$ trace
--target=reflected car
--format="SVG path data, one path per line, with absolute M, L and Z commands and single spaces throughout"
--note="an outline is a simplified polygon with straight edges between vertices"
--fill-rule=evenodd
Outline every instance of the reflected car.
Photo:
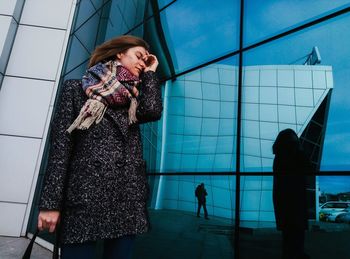
M 345 212 L 347 213 L 342 213 L 338 215 L 335 219 L 335 222 L 340 223 L 346 223 L 350 224 L 350 212 Z
M 343 213 L 350 212 L 350 202 L 344 202 L 334 201 L 332 202 L 327 202 L 325 203 L 320 207 L 319 216 L 320 221 L 326 221 L 335 222 L 337 216 Z

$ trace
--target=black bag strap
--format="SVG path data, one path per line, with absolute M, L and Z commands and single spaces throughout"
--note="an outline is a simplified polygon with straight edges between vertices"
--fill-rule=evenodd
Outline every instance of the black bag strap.
M 32 251 L 33 246 L 36 238 L 39 232 L 39 230 L 37 229 L 32 238 L 22 258 L 23 259 L 30 259 L 30 258 Z
M 35 233 L 34 233 L 32 238 L 26 249 L 26 250 L 22 258 L 23 259 L 30 259 L 34 243 L 35 243 L 35 240 L 40 231 L 38 230 L 40 229 L 36 229 Z M 57 230 L 56 235 L 56 240 L 54 245 L 53 254 L 53 259 L 58 259 L 59 257 L 58 245 L 59 241 L 59 230 Z

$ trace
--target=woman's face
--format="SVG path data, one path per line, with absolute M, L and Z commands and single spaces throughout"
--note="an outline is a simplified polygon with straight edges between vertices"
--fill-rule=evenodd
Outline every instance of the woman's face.
M 120 63 L 130 71 L 133 75 L 138 76 L 141 74 L 146 67 L 145 61 L 147 57 L 148 53 L 144 47 L 140 46 L 136 46 L 136 47 L 129 48 L 129 49 L 122 53 L 117 54 L 117 58 Z

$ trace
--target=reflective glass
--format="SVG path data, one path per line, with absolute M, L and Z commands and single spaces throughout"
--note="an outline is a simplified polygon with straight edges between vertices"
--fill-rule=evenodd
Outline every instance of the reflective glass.
M 237 50 L 238 46 L 239 24 L 239 1 L 223 0 L 219 4 L 214 1 L 206 0 L 197 0 L 193 1 L 177 1 L 161 12 L 161 24 L 165 35 L 166 43 L 170 51 L 176 73 L 219 57 L 232 51 Z
M 235 171 L 236 148 L 236 136 L 237 74 L 236 58 L 230 58 L 230 59 L 205 67 L 179 77 L 174 81 L 167 81 L 165 87 L 163 119 L 165 129 L 163 139 L 165 143 L 163 152 L 161 172 L 177 172 L 181 171 L 192 172 L 204 172 Z
M 312 258 L 322 258 L 326 255 L 334 252 L 336 246 L 336 258 L 348 258 L 350 253 L 347 247 L 348 237 L 350 229 L 350 197 L 349 176 L 319 176 L 314 183 L 312 179 L 307 179 L 305 197 L 308 215 L 308 227 L 305 231 L 304 251 Z M 283 238 L 282 231 L 277 230 L 275 218 L 275 208 L 279 202 L 277 197 L 275 206 L 273 200 L 273 176 L 247 176 L 241 178 L 241 183 L 240 226 L 247 231 L 240 231 L 240 238 L 239 249 L 241 258 L 283 258 Z M 291 205 L 295 210 L 298 206 L 293 205 L 292 196 L 287 200 L 283 200 L 286 204 L 284 211 L 288 211 L 287 217 L 295 215 L 290 220 L 294 219 L 300 215 L 301 211 L 289 211 Z M 300 197 L 297 192 L 298 188 L 293 186 L 289 191 L 293 192 L 293 197 Z M 294 181 L 289 175 L 288 184 Z M 276 212 L 276 215 L 283 215 L 283 212 Z M 323 245 L 319 247 L 320 241 Z M 323 239 L 328 242 L 322 242 Z M 284 229 L 284 233 L 288 231 Z M 303 240 L 299 237 L 299 241 Z
M 158 0 L 159 9 L 160 9 L 174 1 L 175 0 Z
M 349 0 L 325 1 L 308 0 L 304 1 L 276 0 L 266 0 L 262 1 L 250 0 L 246 0 L 245 2 L 244 25 L 244 43 L 246 46 L 268 38 L 296 27 L 308 22 L 329 14 L 343 8 L 349 7 Z
M 151 228 L 149 232 L 137 238 L 134 250 L 133 258 L 233 258 L 233 222 L 235 210 L 235 176 L 154 176 L 150 182 L 151 197 L 149 211 L 149 216 L 151 224 Z M 204 207 L 202 205 L 197 218 L 198 200 L 195 195 L 196 189 L 202 182 L 204 185 L 204 189 L 198 190 L 197 193 L 201 200 L 205 196 L 205 203 L 209 220 L 205 219 Z
M 260 143 L 254 148 L 260 151 L 262 140 L 273 142 L 280 130 L 287 128 L 291 128 L 297 131 L 299 136 L 305 137 L 304 148 L 310 149 L 309 154 L 315 167 L 324 170 L 350 170 L 350 154 L 349 121 L 348 116 L 350 105 L 346 98 L 348 91 L 347 83 L 350 79 L 348 51 L 346 46 L 350 45 L 350 36 L 345 32 L 350 21 L 350 15 L 346 14 L 248 51 L 244 53 L 244 64 L 242 118 L 242 125 L 246 125 L 246 121 L 258 121 L 260 130 Z M 243 139 L 242 160 L 244 164 L 243 171 L 259 171 L 256 167 L 258 163 L 245 155 L 252 155 Z M 261 153 L 261 163 L 263 158 L 272 161 L 273 155 L 271 150 L 264 149 L 266 153 Z M 242 138 L 251 136 L 250 128 L 244 127 L 242 134 Z M 272 163 L 267 168 L 261 167 L 260 171 L 272 171 Z M 316 61 L 312 65 L 303 65 L 310 58 Z M 250 160 L 253 165 L 248 165 Z

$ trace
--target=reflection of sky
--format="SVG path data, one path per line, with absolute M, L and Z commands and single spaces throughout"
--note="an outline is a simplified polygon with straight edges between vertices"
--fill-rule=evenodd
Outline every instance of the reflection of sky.
M 193 0 L 189 1 L 178 1 L 162 12 L 162 23 L 165 31 L 175 67 L 178 72 L 190 67 L 221 56 L 229 52 L 238 48 L 238 18 L 239 4 L 231 0 L 217 2 L 210 0 Z
M 331 193 L 336 194 L 342 192 L 350 192 L 350 186 L 349 184 L 350 180 L 350 176 L 320 176 L 319 178 L 318 176 L 320 188 L 320 192 Z

